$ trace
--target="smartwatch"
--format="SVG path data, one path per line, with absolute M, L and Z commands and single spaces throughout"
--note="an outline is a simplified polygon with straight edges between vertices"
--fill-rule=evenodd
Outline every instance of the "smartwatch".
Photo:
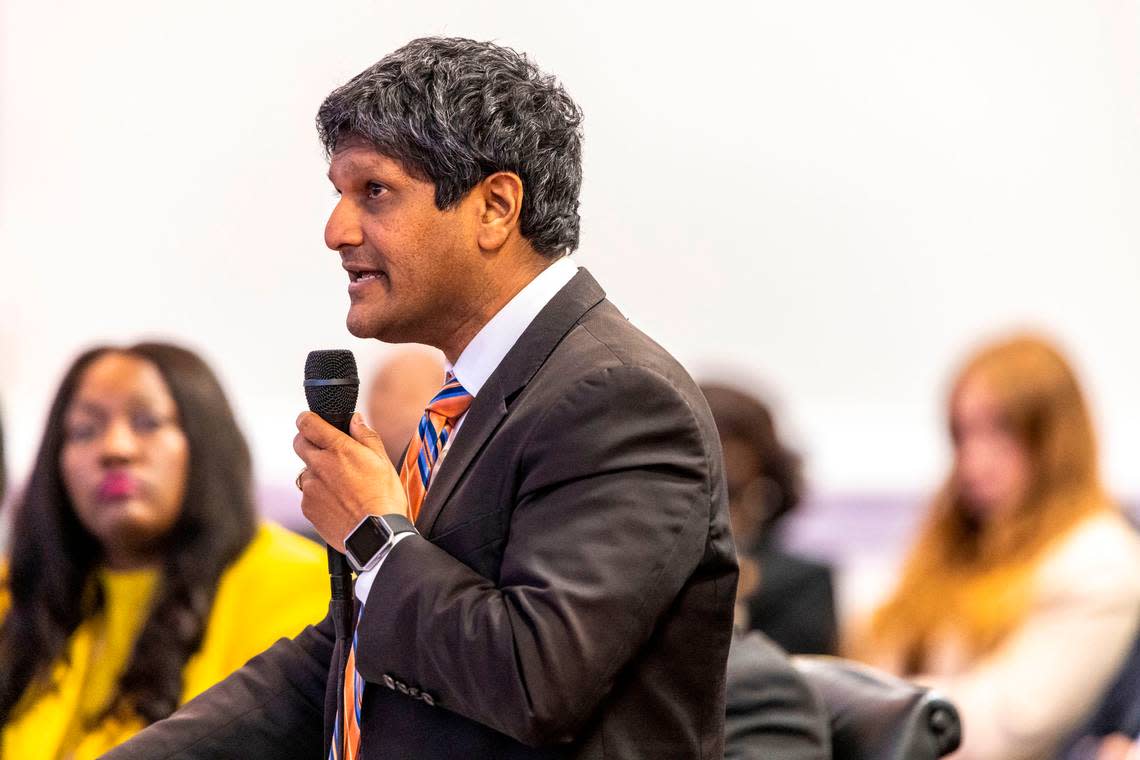
M 376 565 L 390 550 L 397 535 L 405 533 L 417 533 L 415 526 L 403 515 L 389 514 L 384 516 L 366 515 L 349 534 L 345 540 L 345 553 L 349 563 L 357 574 L 367 571 Z

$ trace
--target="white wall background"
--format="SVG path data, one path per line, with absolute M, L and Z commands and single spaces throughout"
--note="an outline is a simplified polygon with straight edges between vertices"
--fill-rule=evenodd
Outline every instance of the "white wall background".
M 312 121 L 326 92 L 413 36 L 436 33 L 495 39 L 523 50 L 562 79 L 587 113 L 581 263 L 591 268 L 623 310 L 699 374 L 732 375 L 767 386 L 780 402 L 787 427 L 807 452 L 817 490 L 924 490 L 945 466 L 941 398 L 948 373 L 977 338 L 1016 325 L 1033 325 L 1059 335 L 1082 369 L 1101 422 L 1109 481 L 1119 492 L 1140 493 L 1140 11 L 1126 0 L 965 0 L 954 4 L 889 0 L 693 4 L 681 11 L 648 2 L 356 2 L 3 0 L 0 11 L 0 388 L 11 466 L 18 479 L 30 463 L 48 401 L 65 364 L 86 344 L 151 336 L 172 338 L 200 349 L 222 374 L 252 441 L 261 479 L 288 482 L 298 467 L 290 448 L 303 359 L 309 348 L 351 346 L 367 368 L 384 350 L 346 335 L 344 275 L 322 243 L 323 222 L 333 203 Z

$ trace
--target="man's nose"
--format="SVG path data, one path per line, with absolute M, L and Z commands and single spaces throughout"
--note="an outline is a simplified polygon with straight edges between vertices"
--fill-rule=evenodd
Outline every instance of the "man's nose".
M 359 246 L 363 244 L 363 233 L 360 225 L 359 214 L 352 202 L 348 199 L 341 197 L 331 213 L 325 227 L 325 242 L 327 247 L 336 251 Z

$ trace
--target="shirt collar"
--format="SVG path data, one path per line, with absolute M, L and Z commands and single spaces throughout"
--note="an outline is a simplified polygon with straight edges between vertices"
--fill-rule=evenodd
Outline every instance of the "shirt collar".
M 576 274 L 578 266 L 564 256 L 543 270 L 492 317 L 468 344 L 452 367 L 448 368 L 471 395 L 476 397 L 488 379 L 535 317 Z

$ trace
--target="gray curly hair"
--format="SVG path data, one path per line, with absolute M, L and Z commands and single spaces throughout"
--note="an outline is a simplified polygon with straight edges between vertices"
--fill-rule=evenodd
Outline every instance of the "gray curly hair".
M 442 210 L 452 207 L 480 181 L 498 171 L 516 172 L 524 187 L 519 229 L 536 251 L 553 259 L 576 249 L 579 241 L 579 194 L 581 183 L 582 111 L 553 76 L 542 73 L 526 56 L 506 47 L 460 38 L 431 37 L 416 39 L 388 55 L 334 91 L 323 102 L 317 114 L 317 129 L 326 153 L 331 155 L 340 139 L 353 134 L 370 142 L 379 152 L 400 162 L 407 173 L 435 185 L 435 205 Z

